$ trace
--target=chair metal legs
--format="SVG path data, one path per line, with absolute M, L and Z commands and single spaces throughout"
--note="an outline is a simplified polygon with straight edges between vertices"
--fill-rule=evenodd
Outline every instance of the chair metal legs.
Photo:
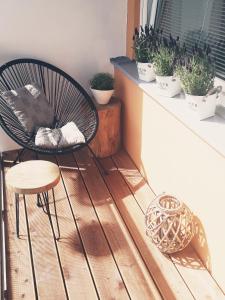
M 27 148 L 23 148 L 19 150 L 18 153 L 17 157 L 16 158 L 13 163 L 14 166 L 17 162 L 18 161 L 19 161 L 21 156 L 24 152 L 26 149 Z M 35 133 L 33 133 L 29 139 L 28 138 L 27 145 L 33 138 Z

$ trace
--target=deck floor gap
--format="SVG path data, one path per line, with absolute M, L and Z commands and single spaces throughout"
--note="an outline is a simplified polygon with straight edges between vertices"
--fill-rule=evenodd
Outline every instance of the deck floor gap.
M 116 266 L 109 248 L 107 242 L 105 238 L 102 230 L 95 214 L 92 207 L 92 212 L 95 217 L 98 226 L 102 236 L 104 238 L 104 242 L 110 254 L 110 260 L 112 259 L 114 265 L 113 266 L 112 270 L 116 271 L 118 273 L 120 280 L 123 285 L 124 291 L 126 294 L 126 299 L 130 297 L 129 296 L 126 289 L 118 270 Z M 72 156 L 71 158 L 70 156 L 71 162 L 67 160 L 66 164 L 70 163 L 69 164 L 69 169 L 73 170 L 72 171 L 76 169 L 77 170 L 74 165 L 72 168 L 70 166 L 73 161 L 73 166 L 75 162 Z M 84 191 L 88 199 L 88 201 L 91 205 L 91 200 L 87 192 L 80 176 L 77 177 L 81 180 Z M 95 278 L 95 275 L 93 274 L 96 281 L 96 285 L 100 283 L 99 280 L 101 278 Z M 90 267 L 93 268 L 93 261 L 91 262 L 90 260 Z M 64 178 L 64 183 L 67 190 L 67 184 Z M 88 254 L 87 256 L 87 260 L 91 259 Z M 68 176 L 63 174 L 63 179 L 64 177 L 66 178 Z M 65 163 L 62 158 L 62 164 Z M 114 279 L 114 285 L 116 282 L 114 277 Z M 69 198 L 69 194 L 67 192 L 67 194 Z M 119 288 L 119 290 L 123 290 L 120 288 Z M 98 292 L 101 293 L 101 290 Z M 94 273 L 96 273 L 96 269 L 95 271 Z M 78 226 L 79 228 L 79 223 Z M 123 298 L 125 295 L 124 293 L 124 295 Z M 94 271 L 94 269 L 92 270 Z M 82 236 L 81 237 L 82 239 Z
M 93 161 L 93 162 L 95 165 L 102 178 L 110 196 L 112 199 L 121 218 L 122 219 L 125 226 L 134 244 L 139 254 L 142 259 L 144 264 L 148 270 L 150 270 L 149 269 L 138 246 L 138 245 L 134 239 L 132 233 L 127 225 L 126 221 L 121 213 L 119 208 L 118 207 L 113 195 L 105 179 L 105 176 L 109 176 L 107 174 L 105 175 L 102 174 L 100 169 L 97 164 L 97 163 L 94 158 Z M 156 288 L 157 286 L 157 282 L 156 284 L 155 280 L 149 271 L 150 274 L 152 279 L 155 284 Z M 127 186 L 128 186 L 127 182 L 125 180 L 122 175 L 121 175 L 119 171 L 118 172 L 119 174 L 123 179 Z M 163 297 L 159 288 L 158 291 L 162 297 L 163 299 Z M 109 159 L 110 159 L 113 161 L 111 155 Z M 137 203 L 140 209 L 141 209 L 140 205 Z M 137 202 L 136 198 L 134 196 L 135 201 Z M 113 163 L 115 166 L 117 168 L 114 162 Z M 130 193 L 131 191 L 129 187 Z M 132 193 L 131 193 L 132 195 L 134 194 Z M 89 150 L 88 151 L 90 154 Z M 75 157 L 74 158 L 75 160 Z
M 60 171 L 60 176 L 62 181 L 66 196 L 70 209 L 77 232 L 78 235 L 82 246 L 83 253 L 85 257 L 90 274 L 90 275 L 92 279 L 93 283 L 98 299 L 100 299 L 100 297 L 97 288 L 92 271 L 90 265 L 89 260 L 87 254 L 85 250 L 84 244 L 80 233 L 79 230 L 75 215 L 73 209 L 72 205 L 71 204 L 69 195 L 67 191 L 65 183 L 61 170 Z M 60 170 L 60 168 L 59 162 L 57 158 L 57 157 L 55 157 L 57 164 Z
M 82 181 L 89 196 L 92 206 L 94 210 L 99 223 L 109 248 L 114 261 L 120 275 L 123 283 L 126 289 L 128 295 L 131 300 L 131 298 L 130 294 L 125 283 L 119 267 L 116 259 L 114 255 L 113 251 L 111 247 L 111 245 L 107 237 L 103 226 L 100 220 L 94 204 L 93 202 L 87 186 L 84 179 L 76 160 L 75 156 L 73 154 L 74 162 L 75 162 L 79 172 L 79 174 L 81 177 Z M 101 176 L 103 176 L 102 175 L 99 168 L 93 158 L 93 162 L 94 162 L 97 169 Z

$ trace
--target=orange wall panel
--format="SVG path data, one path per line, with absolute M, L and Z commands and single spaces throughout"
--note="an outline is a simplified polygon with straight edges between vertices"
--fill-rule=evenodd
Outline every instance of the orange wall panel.
M 133 48 L 132 50 L 133 40 L 132 41 L 133 36 L 135 27 L 138 27 L 140 23 L 140 0 L 128 0 L 127 7 L 127 33 L 126 50 L 127 56 L 132 59 L 133 57 Z

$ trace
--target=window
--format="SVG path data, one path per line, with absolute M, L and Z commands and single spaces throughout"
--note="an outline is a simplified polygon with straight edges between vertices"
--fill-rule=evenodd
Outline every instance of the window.
M 158 0 L 155 21 L 155 27 L 163 30 L 163 35 L 169 36 L 170 32 L 174 36 L 180 36 L 182 42 L 185 42 L 189 51 L 195 43 L 202 45 L 206 42 L 211 46 L 212 52 L 216 62 L 217 75 L 225 80 L 225 0 Z

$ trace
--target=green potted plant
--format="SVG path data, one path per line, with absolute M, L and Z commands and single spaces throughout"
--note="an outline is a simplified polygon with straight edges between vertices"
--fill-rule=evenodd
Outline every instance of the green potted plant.
M 176 67 L 176 61 L 181 55 L 184 50 L 180 48 L 179 43 L 179 36 L 176 40 L 170 35 L 169 39 L 162 37 L 159 39 L 158 48 L 154 56 L 153 62 L 154 64 L 154 68 L 156 76 L 156 81 L 158 89 L 158 93 L 163 96 L 172 97 L 180 93 L 181 91 L 181 86 L 179 78 L 177 78 L 175 73 Z
M 139 29 L 135 28 L 135 32 L 133 38 L 133 47 L 135 54 L 135 59 L 137 63 L 137 67 L 138 71 L 139 79 L 148 82 L 155 80 L 155 75 L 152 62 L 153 62 L 153 59 L 156 48 L 158 32 L 154 30 L 150 25 L 150 27 L 146 25 L 144 29 L 143 29 L 142 25 Z
M 113 94 L 114 90 L 114 80 L 112 75 L 108 73 L 96 73 L 90 81 L 91 90 L 94 97 L 98 104 L 107 104 Z
M 214 88 L 215 68 L 212 58 L 210 54 L 211 52 L 210 47 L 206 45 L 202 48 L 195 45 L 192 50 L 192 55 L 187 55 L 181 59 L 178 67 L 176 72 L 180 79 L 186 98 L 188 105 L 192 110 L 196 111 L 198 115 L 200 120 L 202 120 L 215 115 L 215 113 L 218 95 L 221 91 L 221 87 Z

